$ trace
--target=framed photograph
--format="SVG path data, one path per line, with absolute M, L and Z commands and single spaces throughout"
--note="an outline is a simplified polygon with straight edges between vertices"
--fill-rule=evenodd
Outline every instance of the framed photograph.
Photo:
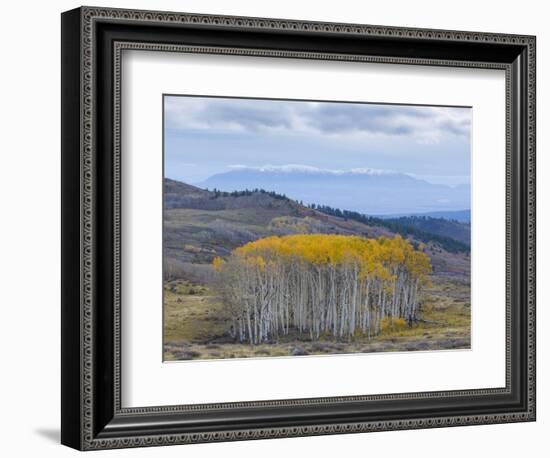
M 84 450 L 529 421 L 535 418 L 535 37 L 527 36 L 83 7 L 62 14 L 62 444 Z

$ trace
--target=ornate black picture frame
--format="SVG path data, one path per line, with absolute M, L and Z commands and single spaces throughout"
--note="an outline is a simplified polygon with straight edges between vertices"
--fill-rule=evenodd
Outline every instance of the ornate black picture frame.
M 83 450 L 421 428 L 529 421 L 535 419 L 535 37 L 528 36 L 237 17 L 82 7 L 62 14 L 62 444 Z M 133 408 L 121 407 L 120 298 L 120 55 L 124 49 L 313 59 L 499 69 L 506 71 L 506 152 L 507 156 L 506 277 L 506 382 L 505 388 L 287 400 Z

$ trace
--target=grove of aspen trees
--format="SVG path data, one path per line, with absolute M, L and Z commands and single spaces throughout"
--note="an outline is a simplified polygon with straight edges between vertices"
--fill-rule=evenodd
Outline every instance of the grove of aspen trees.
M 220 288 L 233 321 L 231 332 L 237 340 L 254 344 L 271 342 L 290 333 L 317 340 L 326 335 L 341 341 L 360 335 L 371 337 L 379 334 L 382 320 L 400 318 L 410 321 L 415 319 L 418 312 L 420 292 L 427 284 L 431 266 L 428 256 L 401 237 L 369 239 L 358 236 L 326 234 L 301 234 L 299 235 L 273 236 L 257 240 L 235 249 L 227 259 L 216 258 L 213 263 L 218 276 Z

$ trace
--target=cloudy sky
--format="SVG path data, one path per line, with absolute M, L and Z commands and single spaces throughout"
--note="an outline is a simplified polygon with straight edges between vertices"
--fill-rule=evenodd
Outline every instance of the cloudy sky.
M 470 151 L 471 109 L 462 107 L 434 107 L 356 103 L 315 102 L 178 96 L 164 96 L 165 122 L 165 176 L 189 183 L 197 183 L 214 174 L 230 170 L 235 167 L 254 167 L 298 165 L 340 171 L 361 168 L 367 168 L 407 173 L 434 183 L 453 185 L 470 182 Z

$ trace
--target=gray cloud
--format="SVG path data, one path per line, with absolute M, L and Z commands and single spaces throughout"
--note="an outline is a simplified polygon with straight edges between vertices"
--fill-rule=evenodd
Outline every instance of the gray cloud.
M 331 104 L 321 105 L 316 116 L 311 121 L 318 129 L 327 132 L 334 133 L 353 130 L 360 131 L 401 135 L 411 134 L 414 130 L 412 125 L 407 121 L 411 118 L 428 118 L 429 116 L 425 110 L 402 106 L 349 104 Z
M 292 123 L 288 116 L 287 110 L 274 109 L 275 107 L 273 104 L 254 106 L 254 104 L 239 104 L 213 103 L 208 105 L 207 109 L 201 111 L 199 115 L 201 119 L 214 127 L 226 124 L 235 124 L 240 126 L 245 130 L 257 131 L 263 128 L 280 129 L 292 129 Z
M 284 134 L 305 134 L 323 136 L 353 135 L 388 136 L 410 137 L 419 142 L 438 142 L 443 136 L 469 136 L 471 128 L 471 109 L 465 108 L 437 107 L 351 103 L 333 103 L 217 98 L 183 97 L 167 97 L 165 101 L 167 127 L 183 130 L 209 129 L 224 132 L 265 133 L 278 132 Z

